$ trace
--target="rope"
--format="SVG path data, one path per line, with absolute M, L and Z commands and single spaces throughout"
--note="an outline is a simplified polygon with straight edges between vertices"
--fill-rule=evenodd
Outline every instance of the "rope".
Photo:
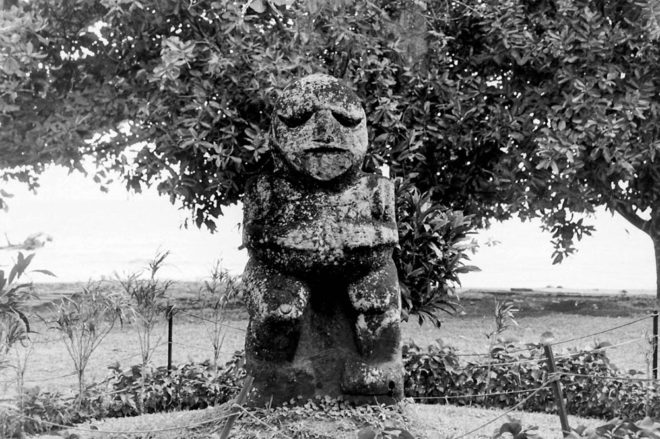
M 478 394 L 442 396 L 432 397 L 411 397 L 416 400 L 441 400 L 450 399 L 473 398 L 492 396 L 499 396 L 524 393 L 528 393 L 536 389 L 526 389 L 524 390 L 502 392 L 498 392 Z M 491 363 L 496 366 L 520 364 L 526 362 L 544 362 L 546 359 L 530 359 L 521 361 L 502 363 Z M 621 343 L 597 349 L 600 350 L 613 349 L 631 343 L 643 341 L 642 339 L 632 339 Z M 628 380 L 626 377 L 602 377 L 596 376 L 600 378 L 618 380 Z M 571 358 L 574 354 L 569 354 L 555 357 L 555 359 L 562 359 Z M 629 380 L 636 381 L 660 381 L 660 380 L 646 379 L 638 379 L 630 377 Z M 591 377 L 595 377 L 588 375 L 571 374 L 572 376 Z M 567 375 L 570 373 L 563 373 L 559 372 L 556 374 Z
M 51 377 L 28 379 L 23 380 L 26 383 L 35 383 L 61 379 L 66 378 L 77 375 L 77 372 L 73 372 L 68 374 L 59 376 Z M 115 360 L 115 362 L 119 362 L 127 360 L 133 358 L 142 356 L 142 354 L 138 352 L 138 353 L 125 356 Z M 16 379 L 12 379 L 8 380 L 0 380 L 0 384 L 4 384 L 15 383 Z M 167 343 L 162 341 L 154 345 L 154 350 L 161 346 L 165 345 Z
M 543 358 L 539 358 L 537 359 L 532 358 L 528 359 L 525 359 L 507 362 L 502 362 L 492 361 L 488 363 L 485 363 L 485 365 L 489 364 L 495 366 L 508 366 L 524 364 L 529 363 L 540 363 L 546 360 Z M 644 341 L 643 339 L 632 339 L 624 342 L 613 345 L 607 346 L 601 348 L 593 349 L 594 350 L 605 350 L 617 348 L 624 345 Z M 575 354 L 563 354 L 565 355 L 556 356 L 555 359 L 567 359 L 572 358 Z M 505 353 L 509 354 L 519 352 L 521 351 L 508 351 Z
M 590 334 L 569 339 L 551 343 L 551 346 L 554 346 L 579 340 L 592 337 L 599 335 L 619 329 L 641 322 L 653 317 L 653 314 L 630 322 L 613 327 L 600 331 Z
M 172 341 L 172 344 L 180 346 L 192 348 L 208 352 L 212 351 L 212 346 L 204 346 L 184 343 Z M 219 350 L 219 353 L 228 354 L 234 355 L 233 354 L 237 351 L 233 351 Z
M 188 316 L 210 323 L 217 324 L 221 326 L 236 330 L 242 332 L 247 332 L 246 329 L 241 328 L 234 326 L 226 324 L 225 323 L 212 320 L 193 314 L 186 311 L 179 311 L 178 314 L 188 315 Z
M 545 389 L 549 381 L 548 380 L 521 401 L 514 406 L 503 413 L 494 418 L 487 422 L 468 432 L 454 438 L 455 439 L 461 439 L 467 437 L 472 434 L 502 418 L 523 405 L 535 395 L 541 391 L 541 390 Z
M 35 383 L 61 379 L 66 378 L 77 375 L 77 374 L 78 373 L 75 372 L 59 376 L 43 378 L 31 379 L 23 379 L 24 383 Z M 0 384 L 4 384 L 15 383 L 17 379 L 11 379 L 9 380 L 4 380 L 0 381 Z
M 234 405 L 237 407 L 241 410 L 246 414 L 255 420 L 269 429 L 275 432 L 275 434 L 279 435 L 287 439 L 293 439 L 293 438 L 278 430 L 277 429 L 277 428 L 272 426 L 260 419 L 256 416 L 243 407 L 239 405 Z
M 516 394 L 528 393 L 537 390 L 535 389 L 527 389 L 523 390 L 504 392 L 498 392 L 478 394 L 462 395 L 457 395 L 430 397 L 412 397 L 413 399 L 418 400 L 441 400 L 450 399 L 473 398 L 491 396 L 498 396 Z
M 498 366 L 509 365 L 515 365 L 527 363 L 538 362 L 544 362 L 547 360 L 543 359 L 528 359 L 520 360 L 509 362 L 504 362 L 500 363 L 496 362 L 491 362 L 490 364 Z M 598 350 L 607 350 L 617 348 L 628 344 L 641 342 L 646 340 L 639 338 L 641 339 L 631 339 L 617 344 L 606 346 L 601 348 L 593 349 L 593 351 Z M 555 359 L 569 359 L 574 356 L 580 354 L 578 353 L 560 355 L 555 357 Z
M 613 376 L 604 376 L 596 375 L 580 374 L 568 372 L 556 372 L 556 374 L 554 375 L 569 376 L 594 379 L 597 378 L 607 380 L 617 381 L 640 382 L 656 382 L 660 381 L 660 379 L 648 378 L 621 377 Z
M 654 317 L 651 315 L 623 324 L 600 331 L 593 333 L 569 339 L 558 341 L 550 344 L 550 346 L 554 346 L 571 342 L 593 337 L 641 322 L 648 319 Z M 457 357 L 489 357 L 492 355 L 489 353 L 468 353 L 464 354 L 456 354 Z M 523 348 L 512 350 L 506 352 L 511 354 L 516 353 L 534 350 L 537 347 L 533 347 L 529 348 Z
M 218 417 L 208 420 L 181 426 L 176 426 L 150 430 L 121 431 L 111 430 L 99 430 L 88 428 L 70 426 L 49 421 L 34 418 L 18 413 L 19 417 L 37 422 L 64 429 L 99 434 L 122 434 L 126 435 L 143 434 L 155 433 L 197 428 L 204 425 L 213 423 L 230 417 L 231 414 Z

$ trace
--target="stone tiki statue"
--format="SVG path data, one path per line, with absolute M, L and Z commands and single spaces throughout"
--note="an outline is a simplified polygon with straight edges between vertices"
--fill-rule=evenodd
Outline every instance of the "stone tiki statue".
M 244 273 L 250 319 L 246 341 L 246 363 L 248 371 L 255 379 L 251 401 L 253 405 L 278 404 L 300 396 L 306 399 L 322 394 L 358 402 L 393 402 L 403 397 L 400 327 L 401 302 L 396 269 L 392 259 L 393 247 L 398 243 L 393 184 L 389 179 L 360 171 L 368 144 L 365 113 L 356 95 L 334 77 L 317 74 L 301 79 L 287 87 L 276 104 L 273 120 L 275 167 L 272 173 L 260 176 L 249 185 L 244 201 L 244 243 L 250 258 Z

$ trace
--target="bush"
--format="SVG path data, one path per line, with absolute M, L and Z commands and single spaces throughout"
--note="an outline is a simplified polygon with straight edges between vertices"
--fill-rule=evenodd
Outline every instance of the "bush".
M 396 211 L 399 239 L 399 246 L 395 249 L 394 258 L 397 268 L 402 296 L 402 305 L 405 321 L 409 314 L 416 314 L 420 325 L 426 321 L 440 327 L 440 311 L 453 313 L 458 305 L 455 289 L 460 283 L 459 274 L 478 270 L 476 266 L 468 265 L 469 258 L 468 254 L 478 246 L 469 238 L 473 231 L 472 217 L 463 215 L 461 211 L 453 211 L 433 201 L 433 191 L 421 192 L 412 185 L 397 178 L 396 183 L 397 206 Z
M 63 425 L 71 425 L 76 423 L 80 423 L 99 416 L 95 416 L 94 409 L 87 402 L 79 407 L 75 402 L 75 398 L 65 397 L 60 392 L 48 392 L 42 391 L 39 387 L 25 388 L 25 395 L 23 403 L 23 412 L 24 418 L 21 419 L 11 412 L 8 413 L 10 418 L 13 416 L 21 425 L 24 432 L 30 434 L 35 434 L 44 432 L 54 429 L 52 423 Z M 0 425 L 0 432 L 4 426 Z M 2 422 L 2 416 L 0 416 L 0 422 Z
M 123 372 L 117 365 L 110 367 L 111 372 L 105 381 L 107 387 L 91 386 L 86 391 L 86 398 L 82 399 L 82 406 L 76 405 L 76 398 L 64 396 L 57 392 L 43 392 L 38 387 L 27 389 L 24 404 L 24 420 L 15 415 L 15 409 L 0 410 L 0 438 L 14 437 L 15 433 L 22 431 L 31 434 L 46 432 L 53 428 L 52 423 L 63 425 L 71 425 L 99 418 L 134 416 L 138 415 L 138 402 L 142 388 L 140 372 L 142 366 L 136 365 Z M 245 372 L 242 366 L 242 354 L 238 353 L 220 370 L 215 373 L 215 368 L 210 362 L 186 364 L 178 366 L 168 373 L 166 367 L 159 367 L 145 375 L 146 390 L 144 402 L 144 408 L 147 413 L 200 409 L 223 403 L 231 399 L 240 389 Z
M 141 365 L 136 365 L 125 371 L 120 370 L 119 365 L 111 367 L 111 373 L 108 379 L 108 390 L 100 394 L 98 400 L 104 407 L 105 416 L 110 417 L 134 416 L 139 414 L 138 406 L 139 398 L 143 395 L 144 413 L 166 412 L 176 410 L 187 410 L 200 409 L 224 403 L 230 399 L 240 390 L 241 382 L 246 374 L 240 365 L 243 354 L 237 354 L 224 367 L 216 372 L 216 367 L 209 361 L 178 366 L 169 371 L 164 367 L 159 367 L 146 373 L 144 377 L 144 392 L 142 386 Z
M 13 411 L 6 411 L 0 410 L 0 438 L 17 438 L 21 437 L 22 433 L 22 429 L 21 420 Z
M 455 349 L 447 346 L 431 345 L 425 350 L 411 342 L 404 347 L 405 387 L 406 396 L 415 398 L 422 403 L 430 403 L 464 405 L 474 405 L 492 408 L 510 408 L 526 398 L 529 393 L 506 393 L 541 387 L 548 379 L 543 350 L 538 345 L 526 345 L 527 350 L 520 350 L 521 346 L 512 344 L 496 346 L 491 352 L 490 364 L 471 362 L 461 363 Z M 642 419 L 646 416 L 656 417 L 660 416 L 660 396 L 650 393 L 640 382 L 627 381 L 609 360 L 604 350 L 597 347 L 592 350 L 569 351 L 568 357 L 557 358 L 557 371 L 585 375 L 589 377 L 562 376 L 562 381 L 569 414 L 606 419 L 610 419 L 616 416 L 631 419 Z M 549 386 L 526 401 L 521 410 L 540 412 L 555 412 L 554 400 Z M 503 393 L 507 394 L 478 397 L 469 396 L 488 393 Z M 521 362 L 513 366 L 511 362 Z
M 416 399 L 421 403 L 430 403 L 478 406 L 492 408 L 510 408 L 522 401 L 530 393 L 513 393 L 522 390 L 539 388 L 549 379 L 543 352 L 539 345 L 498 344 L 492 349 L 490 363 L 462 362 L 453 347 L 435 344 L 423 349 L 412 342 L 403 347 L 405 373 L 405 395 Z M 557 367 L 560 372 L 588 375 L 588 378 L 564 376 L 562 380 L 569 414 L 606 419 L 617 417 L 635 420 L 660 417 L 660 398 L 639 383 L 629 381 L 611 364 L 604 350 L 599 346 L 591 350 L 570 351 L 568 356 L 557 357 Z M 65 398 L 59 393 L 41 392 L 39 388 L 27 389 L 24 405 L 25 418 L 22 428 L 26 433 L 37 433 L 49 430 L 51 426 L 44 421 L 67 425 L 86 421 L 94 418 L 134 416 L 139 414 L 138 403 L 142 389 L 141 365 L 136 365 L 123 372 L 116 364 L 105 381 L 106 387 L 97 386 L 87 390 L 88 397 L 80 410 L 74 403 L 74 398 Z M 242 352 L 237 352 L 229 362 L 217 372 L 210 361 L 180 365 L 168 372 L 164 366 L 149 371 L 145 374 L 144 411 L 148 413 L 200 409 L 224 403 L 236 395 L 245 376 Z M 550 388 L 545 388 L 526 401 L 521 410 L 539 412 L 555 412 L 554 401 Z M 17 431 L 16 416 L 9 412 L 0 412 L 0 437 L 12 437 L 12 432 Z M 473 397 L 473 395 L 496 393 L 499 395 Z

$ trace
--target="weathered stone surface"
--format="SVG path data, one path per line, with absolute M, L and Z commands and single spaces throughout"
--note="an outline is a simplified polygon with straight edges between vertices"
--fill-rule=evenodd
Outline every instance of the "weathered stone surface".
M 403 389 L 399 326 L 401 307 L 397 275 L 392 259 L 392 251 L 398 240 L 395 213 L 393 184 L 388 179 L 359 171 L 367 150 L 366 117 L 358 99 L 351 90 L 337 80 L 327 75 L 311 75 L 289 85 L 276 105 L 273 121 L 275 169 L 271 174 L 259 176 L 251 183 L 244 199 L 244 243 L 251 256 L 244 273 L 250 317 L 246 346 L 247 369 L 255 378 L 251 404 L 278 404 L 300 396 L 307 398 L 319 395 L 341 396 L 358 402 L 393 401 L 401 399 Z

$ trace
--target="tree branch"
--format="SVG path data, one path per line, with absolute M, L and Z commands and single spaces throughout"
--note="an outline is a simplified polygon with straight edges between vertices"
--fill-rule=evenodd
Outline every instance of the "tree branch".
M 615 204 L 614 209 L 618 213 L 625 219 L 639 229 L 645 233 L 651 235 L 651 222 L 641 218 L 633 211 L 631 207 L 620 202 Z

